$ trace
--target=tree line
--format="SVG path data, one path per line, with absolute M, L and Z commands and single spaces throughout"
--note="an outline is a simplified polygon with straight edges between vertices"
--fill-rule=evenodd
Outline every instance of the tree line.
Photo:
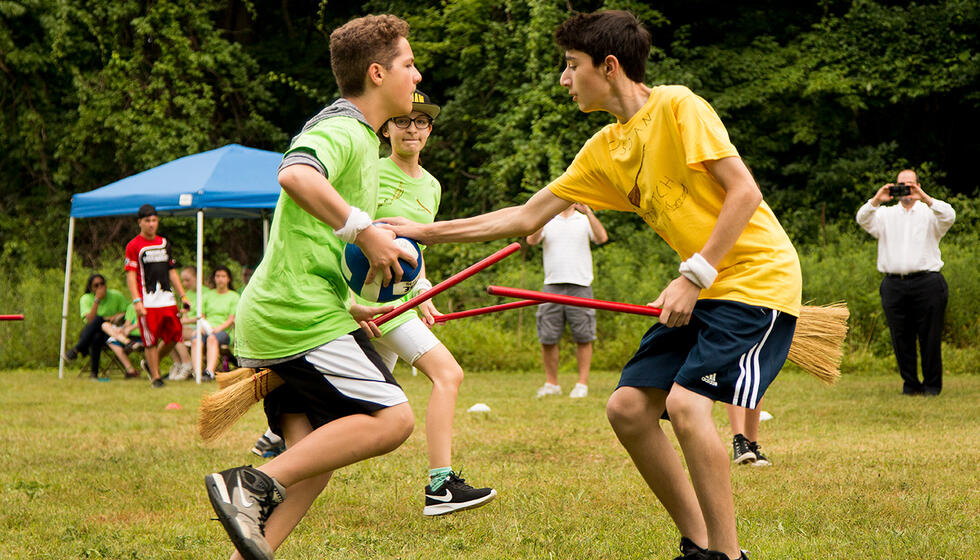
M 926 191 L 939 198 L 976 195 L 978 184 L 972 164 L 980 142 L 972 132 L 980 126 L 980 0 L 919 1 L 849 0 L 712 2 L 708 1 L 388 0 L 362 3 L 156 0 L 59 2 L 52 0 L 0 1 L 0 264 L 28 263 L 43 268 L 63 265 L 65 226 L 71 196 L 179 157 L 233 143 L 281 151 L 306 119 L 338 95 L 329 68 L 329 31 L 355 16 L 383 12 L 399 14 L 412 24 L 411 40 L 423 78 L 420 88 L 443 106 L 422 164 L 443 183 L 443 216 L 464 216 L 522 201 L 562 171 L 586 139 L 611 119 L 609 115 L 581 115 L 557 81 L 564 60 L 553 40 L 553 29 L 573 12 L 609 8 L 633 10 L 652 32 L 654 47 L 646 69 L 648 85 L 683 83 L 713 104 L 784 226 L 798 244 L 815 242 L 828 222 L 850 220 L 858 206 L 902 168 L 916 168 Z M 127 220 L 84 220 L 79 226 L 79 250 L 95 261 L 107 245 L 119 246 L 135 232 Z M 209 227 L 209 243 L 224 248 L 214 258 L 253 259 L 258 226 L 231 220 Z M 613 240 L 644 226 L 628 215 L 605 215 Z M 975 203 L 964 215 L 974 225 L 979 208 Z

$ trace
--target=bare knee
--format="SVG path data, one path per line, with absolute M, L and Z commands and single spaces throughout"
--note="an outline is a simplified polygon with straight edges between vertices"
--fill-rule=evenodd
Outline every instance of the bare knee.
M 455 361 L 452 365 L 440 369 L 437 374 L 432 376 L 433 384 L 445 391 L 451 391 L 454 393 L 458 392 L 464 377 L 464 371 Z
M 384 424 L 378 431 L 379 443 L 382 453 L 387 453 L 397 448 L 410 436 L 414 429 L 415 421 L 411 408 L 407 402 L 380 411 L 376 417 Z
M 647 400 L 641 392 L 633 388 L 619 388 L 612 394 L 607 402 L 606 410 L 607 418 L 614 429 L 618 433 L 622 433 L 638 425 L 641 420 L 647 413 L 648 405 Z
M 667 411 L 670 417 L 672 426 L 675 432 L 682 433 L 690 429 L 695 417 L 701 414 L 703 406 L 702 397 L 697 396 L 690 392 L 673 390 L 667 397 L 665 402 Z M 710 413 L 710 403 L 709 405 L 709 415 Z

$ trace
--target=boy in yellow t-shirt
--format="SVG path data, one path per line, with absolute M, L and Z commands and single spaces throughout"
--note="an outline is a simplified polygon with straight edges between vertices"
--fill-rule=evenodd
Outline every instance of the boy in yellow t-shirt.
M 564 51 L 567 65 L 559 80 L 583 112 L 606 111 L 618 120 L 600 130 L 583 147 L 565 173 L 522 205 L 471 218 L 421 225 L 388 218 L 396 233 L 426 243 L 481 241 L 526 235 L 537 230 L 572 203 L 637 213 L 680 255 L 679 274 L 650 305 L 663 309 L 659 320 L 644 336 L 634 357 L 624 367 L 619 386 L 606 404 L 609 421 L 643 477 L 674 520 L 681 534 L 681 559 L 721 560 L 747 558 L 738 545 L 727 453 L 711 418 L 714 400 L 754 409 L 786 359 L 800 305 L 801 277 L 798 256 L 710 105 L 683 86 L 647 87 L 643 82 L 650 45 L 649 34 L 632 14 L 620 10 L 574 15 L 556 30 L 556 40 Z M 668 412 L 691 474 L 689 482 L 678 455 L 658 422 Z

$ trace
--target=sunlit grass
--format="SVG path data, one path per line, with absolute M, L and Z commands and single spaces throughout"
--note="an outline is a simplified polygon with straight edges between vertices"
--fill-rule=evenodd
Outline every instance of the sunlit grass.
M 423 422 L 429 382 L 402 369 L 396 372 L 412 401 L 419 424 L 410 439 L 392 454 L 340 470 L 276 557 L 282 559 L 466 558 L 479 559 L 542 558 L 673 558 L 678 536 L 670 520 L 639 477 L 605 421 L 604 403 L 619 377 L 613 372 L 595 372 L 587 399 L 533 398 L 540 372 L 469 373 L 459 397 L 453 465 L 473 484 L 495 486 L 499 498 L 483 508 L 434 519 L 422 517 L 422 491 L 427 470 Z M 790 368 L 771 388 L 763 407 L 775 417 L 762 425 L 762 441 L 774 468 L 732 468 L 741 542 L 754 559 L 973 558 L 977 557 L 980 447 L 980 376 L 949 376 L 941 398 L 901 397 L 899 376 L 848 374 L 832 389 Z M 255 460 L 248 450 L 266 426 L 257 406 L 218 444 L 205 446 L 195 437 L 196 407 L 204 388 L 188 383 L 172 383 L 162 390 L 150 390 L 146 381 L 93 382 L 72 376 L 59 382 L 55 370 L 0 371 L 0 558 L 225 558 L 231 545 L 210 512 L 202 481 L 206 473 Z M 715 412 L 721 437 L 730 439 L 721 407 Z M 465 413 L 477 401 L 490 405 L 490 413 Z M 170 402 L 181 403 L 183 410 L 165 410 Z M 562 374 L 562 383 L 571 386 L 571 374 Z

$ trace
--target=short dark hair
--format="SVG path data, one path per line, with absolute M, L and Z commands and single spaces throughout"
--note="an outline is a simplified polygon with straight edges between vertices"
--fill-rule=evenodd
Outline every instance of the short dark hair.
M 144 204 L 139 208 L 138 213 L 138 219 L 142 219 L 146 217 L 152 216 L 156 216 L 157 212 L 154 206 L 149 204 Z
M 364 92 L 366 73 L 372 63 L 379 63 L 388 70 L 397 54 L 398 38 L 409 36 L 409 24 L 402 19 L 389 13 L 381 15 L 369 15 L 351 20 L 331 33 L 329 42 L 331 67 L 342 96 L 358 96 Z
M 645 80 L 646 62 L 649 56 L 651 40 L 650 34 L 633 14 L 627 11 L 611 10 L 584 14 L 576 14 L 560 25 L 555 32 L 556 43 L 563 49 L 582 51 L 591 57 L 593 66 L 599 66 L 609 54 L 616 57 L 629 79 L 641 83 Z

